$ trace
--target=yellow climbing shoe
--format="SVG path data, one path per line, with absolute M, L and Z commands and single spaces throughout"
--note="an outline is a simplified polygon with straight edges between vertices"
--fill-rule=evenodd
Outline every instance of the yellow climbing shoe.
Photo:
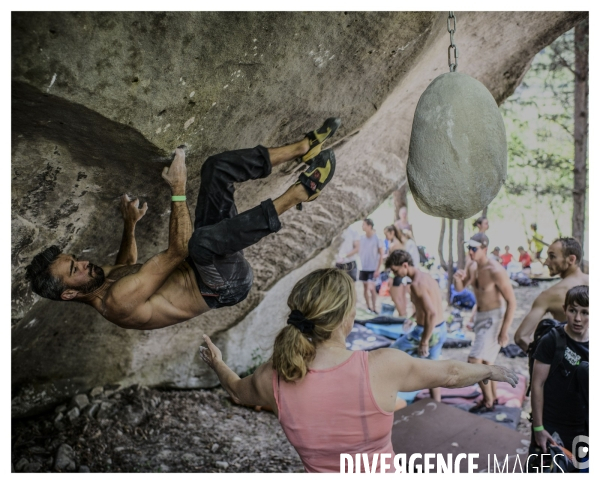
M 341 124 L 341 119 L 332 117 L 327 119 L 321 127 L 306 134 L 309 141 L 309 151 L 301 158 L 303 162 L 308 163 L 321 152 L 323 143 L 334 134 Z
M 320 194 L 323 189 L 332 178 L 335 171 L 336 162 L 334 153 L 332 149 L 322 151 L 312 159 L 309 168 L 299 176 L 297 183 L 303 186 L 309 196 L 308 202 L 315 200 Z M 302 205 L 301 203 L 296 206 L 297 209 L 302 210 Z

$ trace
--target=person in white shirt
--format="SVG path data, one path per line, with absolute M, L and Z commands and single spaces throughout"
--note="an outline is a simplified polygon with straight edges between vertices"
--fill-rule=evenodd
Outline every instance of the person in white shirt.
M 413 261 L 415 267 L 420 267 L 420 256 L 419 252 L 418 247 L 415 241 L 411 230 L 404 229 L 400 232 L 401 236 L 400 240 L 403 246 L 403 250 L 404 250 L 410 254 Z
M 357 266 L 356 261 L 360 248 L 360 235 L 350 226 L 346 228 L 342 234 L 342 243 L 339 249 L 336 260 L 336 266 L 337 268 L 345 271 L 355 282 L 357 279 Z

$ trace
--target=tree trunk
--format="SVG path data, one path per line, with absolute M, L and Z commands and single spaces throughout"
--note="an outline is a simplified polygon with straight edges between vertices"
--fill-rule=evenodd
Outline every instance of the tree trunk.
M 458 257 L 457 264 L 458 268 L 463 269 L 465 268 L 466 258 L 465 250 L 464 245 L 464 229 L 465 223 L 464 219 L 460 219 L 462 220 L 458 220 L 457 227 L 457 249 Z
M 398 214 L 401 207 L 407 207 L 408 184 L 406 181 L 399 189 L 394 191 L 393 193 L 394 207 L 394 211 L 392 223 L 394 223 L 399 218 Z
M 562 234 L 562 233 L 558 219 L 554 209 L 552 200 L 550 200 L 549 203 L 549 207 L 554 219 L 555 225 L 557 229 L 558 235 L 560 237 L 564 236 Z
M 486 205 L 483 210 L 482 212 L 482 216 L 487 218 L 487 216 L 488 206 Z
M 447 270 L 447 266 L 445 260 L 443 252 L 443 245 L 445 232 L 446 220 L 445 218 L 441 218 L 442 222 L 441 227 L 439 240 L 438 247 L 438 253 L 439 257 L 440 265 L 444 270 Z
M 585 20 L 575 27 L 575 83 L 574 106 L 574 174 L 572 233 L 573 237 L 580 241 L 583 248 L 584 242 L 585 220 L 585 211 L 587 176 L 587 159 L 588 111 L 588 62 L 589 40 L 589 21 Z
M 447 265 L 448 283 L 447 292 L 448 290 L 447 296 L 449 305 L 451 301 L 451 286 L 453 279 L 454 270 L 453 269 L 453 219 L 448 219 L 449 223 L 448 222 L 449 228 L 448 240 L 449 246 L 449 255 Z

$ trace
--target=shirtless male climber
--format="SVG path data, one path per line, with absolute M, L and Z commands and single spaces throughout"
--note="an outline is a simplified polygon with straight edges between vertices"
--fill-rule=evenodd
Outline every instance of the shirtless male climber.
M 474 324 L 475 339 L 468 360 L 471 363 L 493 364 L 501 348 L 507 345 L 509 340 L 508 332 L 513 320 L 516 307 L 516 300 L 512 286 L 506 270 L 496 261 L 487 257 L 487 250 L 489 243 L 488 237 L 483 233 L 477 233 L 467 242 L 469 255 L 474 264 L 469 266 L 469 271 L 458 270 L 454 275 L 455 290 L 460 291 L 470 284 L 473 288 L 477 305 L 477 313 Z M 496 382 L 486 384 L 479 382 L 483 396 L 483 400 L 469 410 L 473 413 L 481 413 L 493 411 L 496 400 Z M 502 317 L 502 298 L 507 302 L 506 311 Z
M 246 298 L 252 285 L 253 272 L 242 251 L 269 234 L 277 232 L 281 227 L 279 215 L 300 203 L 315 200 L 333 176 L 335 169 L 335 157 L 332 150 L 322 150 L 322 143 L 332 136 L 341 123 L 340 118 L 328 118 L 322 127 L 307 134 L 305 138 L 294 144 L 268 149 L 260 145 L 254 148 L 226 152 L 207 158 L 201 169 L 201 181 L 193 227 L 185 198 L 187 175 L 184 150 L 178 148 L 171 166 L 164 168 L 162 175 L 170 187 L 172 196 L 168 248 L 152 257 L 143 264 L 136 264 L 137 252 L 134 230 L 136 223 L 147 211 L 146 203 L 140 209 L 138 199 L 130 200 L 125 194 L 120 201 L 124 221 L 124 234 L 115 265 L 99 266 L 69 254 L 63 254 L 55 245 L 36 255 L 27 269 L 27 276 L 35 293 L 49 299 L 82 302 L 93 307 L 108 320 L 123 328 L 146 330 L 161 328 L 189 320 L 213 308 L 235 305 Z M 234 182 L 268 177 L 273 167 L 299 157 L 310 166 L 285 193 L 275 200 L 268 199 L 252 209 L 238 215 L 234 200 Z
M 447 334 L 446 322 L 442 320 L 443 314 L 442 299 L 438 284 L 431 276 L 415 267 L 411 255 L 403 250 L 396 250 L 388 255 L 385 264 L 386 269 L 390 269 L 396 277 L 409 277 L 412 281 L 410 287 L 411 300 L 415 308 L 416 324 L 413 329 L 396 340 L 390 347 L 399 349 L 410 355 L 435 360 L 439 359 Z M 431 397 L 441 403 L 441 388 L 431 388 L 430 393 Z
M 563 306 L 566 294 L 571 288 L 580 285 L 589 285 L 589 276 L 581 271 L 580 266 L 583 255 L 582 247 L 576 239 L 568 237 L 555 239 L 547 250 L 547 257 L 544 263 L 548 268 L 551 276 L 559 275 L 562 280 L 553 286 L 540 293 L 533 303 L 530 312 L 523 320 L 515 334 L 515 341 L 526 353 L 532 340 L 535 329 L 546 313 L 550 313 L 554 319 L 560 322 L 567 321 Z

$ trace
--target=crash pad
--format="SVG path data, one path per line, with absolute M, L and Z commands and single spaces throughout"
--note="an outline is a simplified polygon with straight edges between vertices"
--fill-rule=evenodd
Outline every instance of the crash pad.
M 376 334 L 384 336 L 393 340 L 397 339 L 404 334 L 403 324 L 377 324 L 366 322 L 365 326 Z
M 513 407 L 498 404 L 494 406 L 494 411 L 478 414 L 478 416 L 485 418 L 491 421 L 499 423 L 511 429 L 516 430 L 521 418 L 521 408 Z M 469 410 L 474 404 L 473 402 L 466 404 L 466 403 L 455 405 L 458 408 L 468 412 Z M 442 401 L 446 404 L 445 400 Z
M 442 348 L 458 348 L 470 346 L 472 343 L 472 339 L 461 330 L 455 330 L 448 333 L 445 341 Z
M 448 454 L 452 454 L 452 461 L 461 453 L 480 455 L 473 461 L 479 467 L 474 472 L 488 472 L 488 454 L 493 467 L 494 454 L 501 463 L 508 456 L 510 461 L 514 461 L 516 455 L 519 455 L 522 463 L 526 459 L 529 442 L 525 436 L 502 425 L 469 413 L 449 405 L 440 404 L 431 399 L 424 399 L 394 413 L 394 421 L 392 429 L 392 441 L 394 452 L 398 454 L 404 453 L 409 459 L 411 454 L 440 453 L 446 459 Z M 468 463 L 465 459 L 460 462 L 460 472 L 467 472 Z M 423 463 L 423 459 L 418 459 L 416 463 Z
M 374 332 L 362 325 L 355 323 L 350 333 L 346 339 L 346 348 L 353 351 L 368 351 L 389 346 L 392 342 L 388 339 L 382 336 L 375 334 Z

